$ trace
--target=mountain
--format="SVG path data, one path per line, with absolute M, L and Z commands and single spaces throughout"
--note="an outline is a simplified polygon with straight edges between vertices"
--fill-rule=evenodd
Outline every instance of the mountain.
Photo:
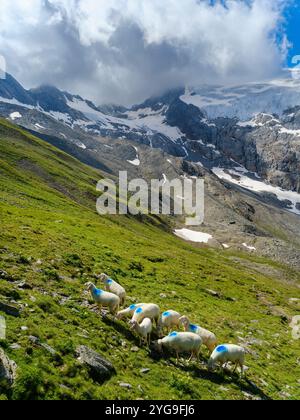
M 298 105 L 300 104 L 300 82 L 296 80 L 281 80 L 268 83 L 229 87 L 210 86 L 194 89 L 176 89 L 158 97 L 149 99 L 142 104 L 134 106 L 130 109 L 111 105 L 98 107 L 89 101 L 50 86 L 46 86 L 26 91 L 9 74 L 6 80 L 0 80 L 0 114 L 37 133 L 77 157 L 81 155 L 84 162 L 103 169 L 103 164 L 96 155 L 99 150 L 99 138 L 129 141 L 159 149 L 170 155 L 201 165 L 231 183 L 242 174 L 239 185 L 251 191 L 264 195 L 268 194 L 277 200 L 280 206 L 300 215 L 300 176 L 299 151 L 300 122 Z M 132 157 L 125 161 L 132 161 Z
M 40 400 L 57 399 L 71 400 L 166 399 L 243 399 L 298 399 L 299 395 L 297 364 L 299 356 L 298 340 L 293 340 L 289 321 L 298 312 L 299 271 L 247 251 L 209 248 L 189 244 L 176 237 L 168 227 L 168 221 L 155 218 L 100 216 L 95 212 L 96 184 L 104 174 L 92 168 L 6 120 L 0 120 L 0 180 L 1 196 L 0 205 L 1 219 L 0 242 L 0 312 L 6 319 L 8 336 L 0 341 L 1 357 L 3 352 L 17 364 L 17 377 L 12 388 L 0 379 L 0 399 Z M 137 349 L 138 340 L 125 323 L 101 316 L 84 290 L 86 281 L 98 282 L 96 274 L 104 270 L 126 287 L 129 303 L 147 300 L 159 304 L 162 310 L 175 309 L 216 332 L 220 342 L 235 342 L 247 347 L 247 377 L 241 380 L 238 375 L 207 371 L 206 362 L 209 353 L 203 348 L 200 362 L 190 364 L 160 355 L 154 347 Z M 214 212 L 214 224 L 222 211 L 228 225 L 237 208 L 230 199 L 231 194 L 237 199 L 242 193 L 220 183 L 217 177 L 207 171 L 208 181 L 211 185 L 209 201 L 223 203 L 222 208 Z M 103 382 L 78 360 L 78 346 L 86 346 L 111 362 L 115 370 L 114 374 Z M 280 212 L 273 206 L 261 210 L 276 230 L 276 216 L 280 221 Z M 174 170 L 182 164 L 188 172 L 198 167 L 173 156 L 171 166 Z M 257 217 L 248 205 L 240 203 L 240 216 L 248 214 L 248 219 Z M 145 145 L 138 148 L 142 162 L 149 149 Z M 13 307 L 19 316 L 15 317 L 2 311 Z M 286 213 L 286 222 L 297 219 L 296 215 Z M 162 155 L 158 150 L 151 150 L 157 159 Z M 222 227 L 226 235 L 225 221 Z

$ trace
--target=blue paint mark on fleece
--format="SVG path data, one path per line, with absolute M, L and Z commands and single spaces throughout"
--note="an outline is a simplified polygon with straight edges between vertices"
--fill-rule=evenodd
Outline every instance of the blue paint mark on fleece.
M 93 294 L 93 295 L 97 297 L 98 296 L 99 296 L 104 292 L 102 290 L 98 289 L 94 289 Z
M 196 332 L 198 330 L 198 326 L 196 325 L 191 324 L 190 327 L 190 329 L 192 332 Z
M 143 312 L 143 309 L 142 308 L 139 308 L 136 310 L 136 314 L 139 314 Z
M 106 283 L 109 285 L 110 285 L 114 282 L 113 281 L 112 279 L 108 279 Z
M 216 351 L 219 353 L 223 353 L 228 352 L 228 348 L 225 346 L 221 346 L 217 347 Z
M 163 313 L 163 317 L 169 317 L 170 316 L 170 312 L 168 311 Z
M 175 337 L 179 334 L 176 332 L 172 332 L 172 334 L 171 332 L 169 336 L 171 337 Z
M 136 309 L 136 305 L 134 304 L 130 306 L 129 309 L 132 310 Z

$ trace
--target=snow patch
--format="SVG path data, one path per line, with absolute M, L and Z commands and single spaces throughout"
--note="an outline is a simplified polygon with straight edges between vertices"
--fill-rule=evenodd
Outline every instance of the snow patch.
M 47 129 L 38 123 L 37 124 L 36 122 L 35 127 L 42 130 L 46 130 Z
M 139 157 L 138 153 L 138 149 L 134 146 L 132 147 L 135 149 L 136 153 L 136 158 L 133 160 L 127 160 L 127 162 L 135 166 L 140 166 L 141 163 Z
M 178 230 L 178 229 L 174 231 L 175 235 L 185 240 L 198 243 L 208 243 L 208 241 L 214 238 L 209 234 L 201 232 L 194 231 L 187 229 L 183 228 Z
M 227 170 L 223 168 L 216 168 L 216 167 L 211 170 L 219 179 L 225 180 L 232 183 L 249 190 L 259 193 L 270 193 L 275 195 L 279 201 L 287 201 L 291 203 L 291 205 L 285 209 L 295 214 L 300 215 L 300 209 L 297 208 L 300 201 L 300 194 L 296 192 L 292 191 L 284 190 L 279 187 L 271 186 L 273 185 L 268 184 L 261 179 L 255 180 L 235 170 Z
M 256 251 L 256 248 L 253 246 L 246 245 L 248 244 L 246 243 L 241 244 L 247 249 L 251 251 Z
M 10 114 L 10 119 L 14 121 L 14 120 L 22 118 L 22 115 L 18 112 L 14 112 Z

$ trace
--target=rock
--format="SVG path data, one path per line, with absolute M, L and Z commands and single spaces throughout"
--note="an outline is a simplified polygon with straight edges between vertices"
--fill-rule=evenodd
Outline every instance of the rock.
M 0 347 L 0 385 L 2 386 L 6 386 L 11 387 L 14 383 L 16 376 L 17 366 L 15 362 L 10 360 L 6 355 L 2 349 Z
M 139 352 L 140 349 L 136 346 L 135 346 L 131 348 L 131 352 Z
M 40 342 L 39 338 L 38 338 L 34 336 L 29 336 L 28 339 L 29 337 L 29 341 L 36 345 L 40 343 Z
M 298 315 L 293 317 L 291 322 L 290 324 L 290 328 L 292 328 L 292 338 L 295 340 L 299 340 L 300 338 L 300 315 Z
M 1 279 L 5 280 L 9 282 L 13 282 L 15 280 L 14 276 L 10 275 L 10 274 L 3 270 L 0 270 L 0 279 Z
M 19 344 L 15 343 L 11 345 L 10 344 L 10 349 L 13 350 L 20 350 L 21 348 L 21 346 Z
M 146 374 L 150 372 L 150 369 L 148 368 L 144 368 L 140 370 L 141 375 L 142 374 Z
M 6 338 L 6 322 L 4 317 L 0 316 L 0 339 L 5 340 Z
M 39 338 L 38 338 L 34 336 L 29 336 L 29 341 L 33 343 L 33 344 L 42 348 L 52 355 L 52 356 L 56 356 L 57 354 L 56 350 L 52 348 L 52 347 L 45 343 L 42 343 Z
M 160 296 L 160 298 L 164 299 L 167 298 L 167 295 L 163 293 L 161 293 Z
M 21 329 L 21 331 L 25 331 L 23 332 L 28 331 L 28 327 L 26 326 L 22 326 Z
M 214 297 L 219 297 L 217 298 L 221 297 L 220 293 L 210 289 L 205 289 L 207 293 Z
M 133 388 L 131 384 L 127 383 L 119 383 L 119 386 L 126 389 L 131 390 Z
M 56 356 L 57 354 L 56 349 L 55 351 L 52 347 L 45 343 L 40 343 L 40 346 L 53 356 Z
M 115 369 L 111 363 L 102 356 L 91 349 L 85 346 L 79 346 L 76 351 L 79 360 L 82 364 L 86 365 L 89 371 L 92 378 L 97 382 L 102 383 L 106 380 L 110 379 L 113 374 L 115 373 Z
M 16 307 L 3 302 L 0 302 L 0 310 L 8 315 L 14 316 L 15 317 L 19 317 L 21 313 L 20 309 Z
M 17 284 L 17 286 L 18 288 L 26 290 L 32 290 L 32 286 L 27 283 L 24 281 Z
M 296 304 L 297 306 L 297 303 L 299 307 L 300 305 L 300 299 L 296 298 L 290 298 L 289 301 L 289 303 L 294 304 Z

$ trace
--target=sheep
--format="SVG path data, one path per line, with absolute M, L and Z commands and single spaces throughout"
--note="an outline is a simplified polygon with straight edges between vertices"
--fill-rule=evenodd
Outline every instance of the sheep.
M 190 357 L 189 361 L 191 361 L 193 357 L 199 358 L 200 350 L 202 343 L 202 339 L 197 335 L 193 333 L 185 332 L 172 332 L 171 334 L 164 338 L 157 341 L 157 347 L 160 352 L 165 347 L 170 350 L 174 350 L 176 352 L 177 362 L 178 362 L 180 353 L 191 353 L 191 357 Z
M 190 319 L 186 316 L 184 316 L 179 319 L 179 323 L 183 326 L 185 331 L 194 333 L 198 335 L 202 338 L 203 343 L 208 349 L 211 352 L 216 348 L 217 344 L 217 339 L 215 335 L 211 332 L 199 326 L 190 323 Z
M 86 284 L 87 289 L 91 294 L 94 300 L 98 305 L 101 311 L 102 307 L 102 306 L 110 308 L 109 309 L 110 313 L 114 315 L 118 311 L 120 303 L 120 298 L 116 295 L 96 288 L 96 286 L 92 283 L 90 282 Z
M 246 350 L 240 346 L 235 345 L 231 344 L 225 344 L 217 347 L 213 352 L 208 362 L 208 366 L 209 370 L 214 370 L 217 364 L 221 364 L 221 367 L 225 368 L 229 362 L 232 362 L 235 366 L 233 373 L 236 371 L 238 364 L 241 368 L 241 375 L 242 377 L 244 372 L 244 368 L 245 356 Z
M 150 318 L 145 318 L 140 325 L 136 320 L 132 321 L 131 326 L 132 330 L 136 331 L 137 333 L 140 337 L 140 345 L 142 345 L 144 341 L 146 345 L 150 346 L 151 335 L 153 327 L 152 322 Z
M 124 306 L 126 299 L 126 292 L 124 288 L 122 286 L 105 274 L 100 274 L 99 278 L 104 284 L 105 290 L 118 296 L 119 296 L 120 300 L 120 306 Z
M 127 308 L 123 310 L 118 312 L 116 317 L 117 317 L 118 320 L 122 320 L 123 318 L 132 316 L 134 314 L 135 310 L 139 308 L 144 306 L 146 304 L 142 303 L 138 303 L 140 304 L 133 304 Z
M 130 322 L 131 323 L 135 322 L 136 320 L 139 324 L 140 323 L 146 318 L 150 318 L 150 319 L 155 321 L 157 326 L 160 314 L 160 310 L 158 306 L 159 305 L 151 304 L 146 304 L 142 307 L 140 307 L 136 309 Z
M 158 322 L 158 333 L 159 335 L 165 331 L 168 333 L 174 329 L 175 327 L 179 327 L 179 321 L 181 316 L 178 312 L 171 310 L 170 310 L 161 314 L 161 315 Z

